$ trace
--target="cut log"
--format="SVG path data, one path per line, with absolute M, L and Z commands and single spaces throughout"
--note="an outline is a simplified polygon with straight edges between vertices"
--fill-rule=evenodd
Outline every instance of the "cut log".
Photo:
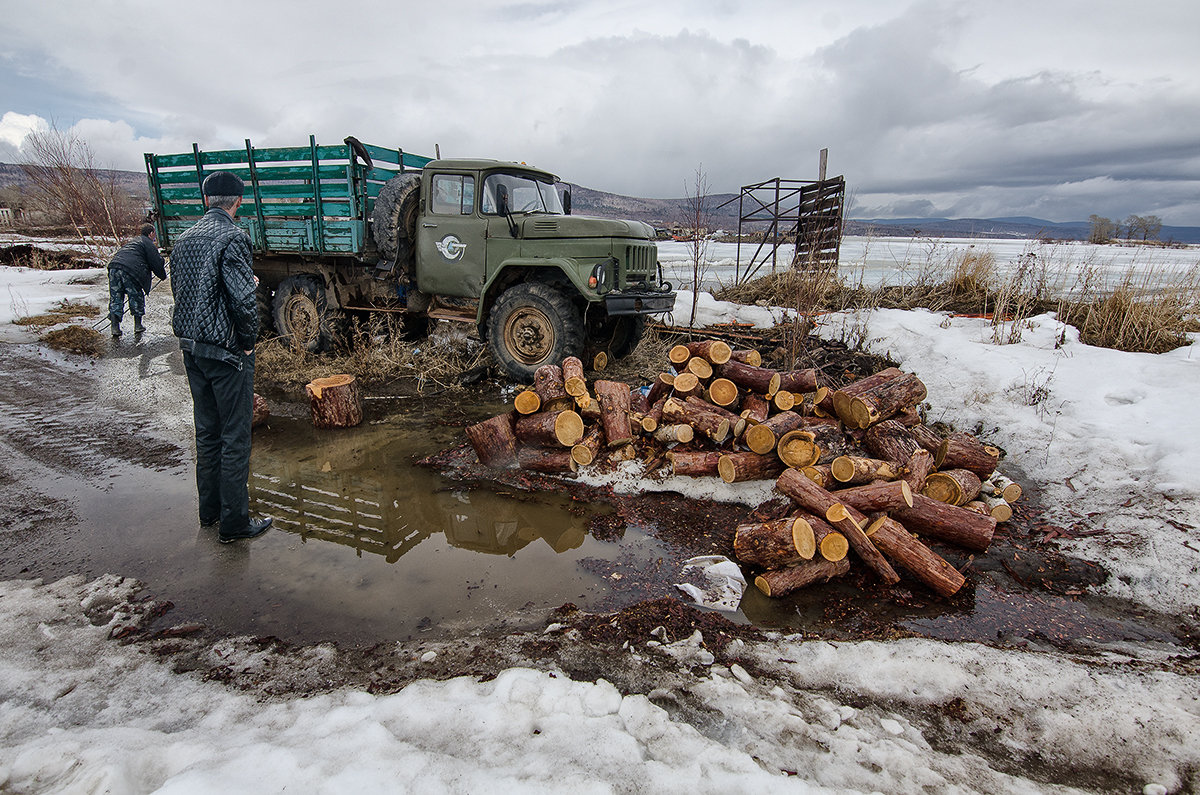
M 693 429 L 703 434 L 718 444 L 722 443 L 730 436 L 730 425 L 729 420 L 722 416 L 707 411 L 703 411 L 694 404 L 690 404 L 670 397 L 663 405 L 663 420 L 671 424 L 685 423 L 691 425 Z
M 906 427 L 912 427 L 922 423 L 923 419 L 918 407 L 914 406 L 902 409 L 891 418 Z
M 693 355 L 686 344 L 679 344 L 672 347 L 668 354 L 668 359 L 678 369 L 682 369 L 686 363 Z
M 722 455 L 720 451 L 691 451 L 675 450 L 668 453 L 667 457 L 672 466 L 672 474 L 676 475 L 697 477 L 717 475 L 719 460 Z
M 578 413 L 585 419 L 591 421 L 598 421 L 602 418 L 599 403 L 595 398 L 587 394 L 583 394 L 575 398 L 575 403 Z
M 899 523 L 889 517 L 881 516 L 868 525 L 867 534 L 876 547 L 888 558 L 912 574 L 942 596 L 949 597 L 958 592 L 965 582 L 965 578 L 955 568 L 920 541 Z
M 632 410 L 629 414 L 629 419 L 632 430 L 637 433 L 644 433 L 649 434 L 654 432 L 658 426 L 658 421 L 648 414 L 644 414 Z
M 670 394 L 675 378 L 674 374 L 666 373 L 659 373 L 656 377 L 651 385 L 647 398 L 651 406 L 661 398 Z
M 621 381 L 597 380 L 593 386 L 600 406 L 601 420 L 608 447 L 616 447 L 630 443 L 633 438 L 629 417 L 630 403 L 630 393 L 629 386 Z
M 1010 504 L 1001 497 L 981 495 L 981 500 L 985 505 L 989 514 L 999 522 L 1006 522 L 1011 518 L 1013 512 Z
M 765 569 L 775 569 L 804 560 L 811 560 L 815 555 L 817 546 L 812 527 L 803 517 L 786 517 L 781 519 L 739 525 L 735 530 L 733 545 L 734 553 L 739 562 Z
M 778 388 L 785 391 L 800 393 L 814 392 L 817 388 L 818 382 L 818 375 L 815 368 L 804 369 L 780 372 L 780 382 Z
M 713 374 L 713 367 L 711 363 L 705 359 L 697 356 L 689 359 L 684 370 L 693 374 L 701 381 L 706 381 L 712 378 Z
M 832 400 L 834 411 L 841 419 L 849 424 L 853 423 L 853 418 L 850 412 L 850 401 L 855 397 L 890 380 L 903 375 L 902 371 L 895 367 L 882 370 L 872 375 L 864 377 L 847 385 L 833 393 Z
M 699 379 L 695 374 L 688 372 L 683 372 L 674 377 L 673 388 L 673 397 L 682 400 L 690 396 L 698 396 L 702 390 L 702 385 Z
M 833 400 L 834 391 L 827 387 L 822 386 L 818 388 L 814 394 L 813 403 L 813 412 L 815 416 L 822 417 L 836 417 L 836 413 Z
M 755 586 L 768 597 L 782 597 L 804 587 L 817 583 L 826 582 L 834 577 L 844 575 L 850 568 L 848 559 L 833 561 L 820 558 L 815 558 L 786 568 L 769 571 L 755 578 Z
M 584 374 L 583 362 L 579 358 L 572 356 L 564 358 L 561 366 L 564 388 L 567 394 L 574 398 L 587 393 L 587 384 Z
M 252 413 L 251 428 L 257 427 L 266 422 L 269 417 L 269 407 L 266 400 L 259 394 L 253 392 Z
M 651 405 L 650 409 L 647 415 L 650 418 L 654 421 L 656 428 L 662 423 L 662 410 L 666 400 L 667 400 L 667 396 L 663 395 Z
M 849 410 L 857 428 L 867 428 L 874 423 L 890 417 L 902 409 L 914 406 L 926 397 L 927 391 L 923 382 L 914 374 L 908 373 L 888 381 L 866 392 L 851 398 Z
M 816 545 L 817 553 L 827 560 L 834 561 L 842 560 L 848 553 L 849 545 L 844 535 L 836 530 L 824 519 L 802 510 L 797 510 L 789 515 L 793 517 L 800 517 L 806 520 L 812 529 Z
M 917 450 L 922 449 L 915 439 L 909 429 L 894 419 L 888 419 L 873 425 L 868 429 L 864 437 L 864 446 L 876 458 L 898 464 L 905 464 Z
M 541 407 L 541 399 L 537 392 L 531 389 L 527 389 L 518 393 L 514 400 L 514 407 L 518 414 L 527 415 L 538 412 Z
M 926 425 L 920 423 L 919 425 L 911 426 L 909 430 L 914 440 L 923 448 L 936 455 L 942 443 L 942 437 Z
M 758 424 L 747 428 L 744 437 L 744 442 L 749 449 L 760 454 L 766 454 L 774 450 L 779 438 L 788 432 L 804 425 L 805 419 L 802 415 L 789 411 L 777 414 Z
M 784 468 L 783 462 L 773 455 L 762 455 L 752 452 L 736 452 L 726 454 L 721 456 L 718 463 L 718 472 L 723 480 L 728 483 L 742 482 L 752 480 L 774 479 Z
M 587 431 L 582 440 L 571 448 L 571 456 L 579 466 L 588 466 L 594 462 L 603 446 L 604 439 L 602 426 L 596 425 Z
M 967 469 L 955 469 L 935 472 L 928 475 L 924 487 L 920 493 L 933 499 L 953 505 L 960 506 L 974 499 L 980 494 L 981 483 L 977 475 Z
M 999 496 L 1009 503 L 1013 503 L 1017 501 L 1021 498 L 1023 492 L 1021 486 L 1011 479 L 1001 473 L 995 472 L 988 480 L 987 494 L 994 496 Z
M 770 411 L 770 403 L 764 396 L 754 393 L 748 393 L 743 397 L 741 405 L 742 409 L 741 416 L 746 419 L 749 423 L 754 424 L 760 423 L 764 421 L 769 417 Z
M 779 389 L 770 400 L 778 411 L 791 411 L 796 404 L 796 398 L 794 393 L 781 389 Z
M 831 471 L 834 477 L 838 482 L 850 485 L 867 483 L 873 480 L 894 480 L 901 477 L 897 467 L 886 461 L 858 456 L 843 455 L 836 458 L 831 462 Z
M 801 473 L 816 484 L 825 489 L 829 489 L 838 483 L 833 479 L 829 465 L 815 465 L 813 466 L 807 466 L 800 469 Z
M 731 410 L 738 403 L 740 392 L 737 386 L 726 378 L 716 378 L 708 385 L 708 393 L 710 402 Z
M 497 468 L 511 467 L 517 465 L 517 442 L 514 431 L 514 416 L 510 411 L 466 428 L 467 437 L 481 463 L 485 466 Z
M 517 450 L 518 464 L 521 469 L 553 474 L 575 473 L 577 469 L 577 462 L 573 457 L 572 450 L 560 450 L 548 449 L 530 446 L 522 446 Z
M 584 426 L 581 416 L 570 409 L 557 412 L 545 412 L 519 417 L 515 424 L 515 437 L 525 444 L 550 448 L 558 446 L 571 448 L 582 439 Z
M 573 397 L 567 393 L 565 388 L 563 372 L 560 366 L 552 364 L 546 364 L 538 368 L 534 374 L 534 383 L 533 387 L 541 399 L 541 403 L 545 406 Z
M 692 357 L 701 357 L 713 365 L 719 365 L 729 361 L 732 355 L 732 350 L 728 344 L 719 340 L 706 340 L 695 342 L 687 343 L 686 347 Z
M 939 470 L 956 469 L 967 469 L 976 474 L 980 479 L 985 480 L 994 472 L 999 460 L 1000 452 L 996 447 L 985 445 L 971 434 L 964 432 L 956 432 L 950 434 L 944 439 L 935 455 L 935 464 Z
M 694 432 L 691 426 L 686 424 L 675 424 L 661 426 L 654 431 L 653 436 L 655 440 L 665 444 L 676 443 L 686 444 L 691 442 L 694 437 Z
M 312 423 L 316 428 L 343 428 L 356 426 L 362 422 L 363 416 L 361 391 L 355 376 L 348 374 L 339 374 L 315 379 L 306 385 L 306 391 L 309 397 Z
M 741 435 L 747 424 L 746 420 L 739 415 L 725 408 L 715 405 L 696 396 L 690 396 L 684 400 L 685 405 L 691 405 L 698 409 L 726 418 L 730 424 L 730 433 L 736 437 Z
M 902 480 L 883 481 L 836 491 L 835 496 L 841 502 L 856 509 L 865 514 L 910 507 L 913 503 L 913 495 L 907 484 Z
M 816 464 L 820 457 L 821 451 L 813 433 L 809 430 L 795 429 L 781 436 L 776 446 L 776 453 L 782 462 L 788 466 L 799 469 Z
M 842 505 L 835 496 L 795 469 L 787 469 L 778 477 L 776 484 L 777 489 L 797 503 L 801 508 L 825 518 L 845 535 L 850 545 L 861 559 L 876 572 L 885 583 L 890 585 L 900 581 L 897 574 L 865 535 L 866 517 L 859 511 Z
M 774 394 L 779 388 L 779 375 L 776 371 L 750 365 L 732 359 L 719 367 L 718 375 L 727 379 L 738 385 L 757 393 L 770 396 Z
M 731 353 L 731 359 L 753 366 L 761 366 L 762 362 L 762 357 L 758 350 L 752 349 L 745 349 L 741 350 L 733 350 Z
M 910 531 L 936 538 L 976 552 L 985 552 L 991 543 L 997 520 L 991 516 L 985 516 L 926 497 L 920 494 L 913 494 L 913 507 L 896 509 L 890 512 L 891 517 L 902 523 Z
M 647 414 L 650 409 L 650 403 L 646 394 L 638 387 L 632 387 L 630 391 L 630 410 L 636 413 L 643 414 Z
M 934 470 L 934 454 L 927 450 L 922 448 L 914 452 L 904 467 L 903 480 L 907 483 L 914 494 L 919 494 L 924 487 L 926 479 Z
M 603 371 L 608 366 L 608 356 L 607 352 L 601 350 L 594 353 L 591 362 L 591 370 L 598 372 Z

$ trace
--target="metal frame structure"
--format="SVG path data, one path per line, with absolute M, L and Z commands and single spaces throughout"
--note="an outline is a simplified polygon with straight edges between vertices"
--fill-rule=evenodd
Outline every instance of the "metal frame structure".
M 737 262 L 735 266 L 735 283 L 750 281 L 769 260 L 772 272 L 778 269 L 779 246 L 795 243 L 795 252 L 788 267 L 796 269 L 836 269 L 840 252 L 845 200 L 845 180 L 843 176 L 811 181 L 782 179 L 778 177 L 743 187 L 738 197 L 739 213 Z M 741 264 L 741 250 L 744 225 L 765 223 L 766 227 L 750 261 L 743 270 Z

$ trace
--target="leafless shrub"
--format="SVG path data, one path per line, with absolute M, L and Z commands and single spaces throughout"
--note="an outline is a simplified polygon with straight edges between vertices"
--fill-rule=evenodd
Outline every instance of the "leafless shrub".
M 1093 271 L 1082 273 L 1080 287 L 1058 305 L 1059 319 L 1079 329 L 1081 341 L 1092 345 L 1126 351 L 1162 353 L 1189 343 L 1188 334 L 1200 330 L 1197 316 L 1200 311 L 1200 267 L 1194 266 L 1186 271 L 1170 274 L 1153 267 L 1136 272 L 1130 268 L 1112 290 L 1105 290 L 1097 273 Z
M 100 310 L 93 305 L 63 300 L 44 313 L 37 315 L 19 317 L 13 320 L 14 325 L 30 326 L 37 328 L 45 328 L 66 322 L 74 318 L 93 318 L 99 315 Z
M 41 341 L 50 347 L 60 350 L 98 358 L 104 354 L 107 349 L 103 335 L 93 329 L 72 325 L 61 329 L 52 330 L 40 337 Z

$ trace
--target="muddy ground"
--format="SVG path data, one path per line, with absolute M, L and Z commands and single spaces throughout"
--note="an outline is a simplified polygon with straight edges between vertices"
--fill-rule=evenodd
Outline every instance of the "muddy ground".
M 138 644 L 175 668 L 265 695 L 314 693 L 348 685 L 376 692 L 392 692 L 417 678 L 490 677 L 513 665 L 555 670 L 582 680 L 608 679 L 625 692 L 673 693 L 671 708 L 687 712 L 686 683 L 709 664 L 738 662 L 755 674 L 753 663 L 739 656 L 742 640 L 772 638 L 777 631 L 827 639 L 926 637 L 1010 646 L 1053 647 L 1081 653 L 1115 642 L 1160 642 L 1197 649 L 1200 631 L 1185 619 L 1162 615 L 1093 595 L 1107 572 L 1071 556 L 1071 540 L 1081 530 L 1065 511 L 1040 503 L 1035 480 L 1011 460 L 1003 467 L 1023 482 L 1027 495 L 986 554 L 973 556 L 941 545 L 936 550 L 967 575 L 968 585 L 952 599 L 940 599 L 911 579 L 886 590 L 859 566 L 848 578 L 772 602 L 751 589 L 736 619 L 683 604 L 674 588 L 680 562 L 695 555 L 731 555 L 733 527 L 768 508 L 699 501 L 674 494 L 622 495 L 549 477 L 484 470 L 461 442 L 420 461 L 461 492 L 502 492 L 514 500 L 534 500 L 547 492 L 566 492 L 578 506 L 602 504 L 610 509 L 588 513 L 588 533 L 617 552 L 579 561 L 608 588 L 603 600 L 586 612 L 569 602 L 542 612 L 535 625 L 480 627 L 458 637 L 379 637 L 370 643 L 294 642 L 264 620 L 258 635 L 218 620 L 194 621 L 199 611 L 165 583 L 129 602 L 97 608 L 96 622 L 118 619 L 112 632 L 117 642 Z M 104 574 L 88 544 L 98 518 L 80 515 L 84 490 L 134 488 L 159 488 L 158 475 L 187 483 L 193 454 L 185 442 L 190 417 L 180 414 L 181 362 L 169 336 L 151 334 L 143 341 L 122 340 L 99 362 L 50 350 L 26 338 L 0 342 L 0 510 L 9 518 L 0 557 L 0 576 L 15 578 Z M 439 420 L 458 439 L 458 429 L 481 418 L 473 407 L 501 402 L 502 383 L 491 379 L 440 403 Z M 834 378 L 878 368 L 879 362 L 815 341 L 808 354 Z M 194 503 L 165 491 L 160 513 L 128 520 L 189 526 Z M 689 662 L 654 651 L 659 645 L 688 638 L 699 629 L 707 653 Z M 662 553 L 651 557 L 624 552 L 623 539 L 634 530 L 654 539 Z M 304 405 L 266 387 L 276 415 L 304 414 Z M 383 422 L 394 401 L 367 400 L 367 422 Z M 205 599 L 188 590 L 186 600 Z

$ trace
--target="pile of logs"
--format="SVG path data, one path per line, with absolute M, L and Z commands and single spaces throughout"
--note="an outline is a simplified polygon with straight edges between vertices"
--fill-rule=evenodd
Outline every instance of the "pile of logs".
M 898 583 L 897 565 L 944 597 L 955 594 L 964 583 L 964 576 L 921 540 L 933 538 L 979 554 L 989 547 L 996 524 L 1011 517 L 1010 503 L 1020 497 L 1020 486 L 995 471 L 1001 453 L 966 432 L 942 436 L 923 423 L 917 407 L 927 396 L 919 377 L 892 367 L 833 390 L 814 368 L 781 372 L 764 367 L 756 350 L 736 351 L 720 340 L 707 340 L 675 346 L 669 353 L 670 367 L 644 388 L 610 380 L 586 381 L 581 360 L 572 357 L 537 370 L 533 387 L 517 395 L 512 410 L 467 428 L 468 438 L 483 465 L 562 474 L 634 460 L 642 462 L 644 476 L 720 477 L 726 483 L 770 479 L 791 504 L 785 515 L 736 527 L 733 553 L 743 565 L 759 572 L 754 584 L 768 596 L 780 596 L 849 571 L 851 551 L 887 585 Z

